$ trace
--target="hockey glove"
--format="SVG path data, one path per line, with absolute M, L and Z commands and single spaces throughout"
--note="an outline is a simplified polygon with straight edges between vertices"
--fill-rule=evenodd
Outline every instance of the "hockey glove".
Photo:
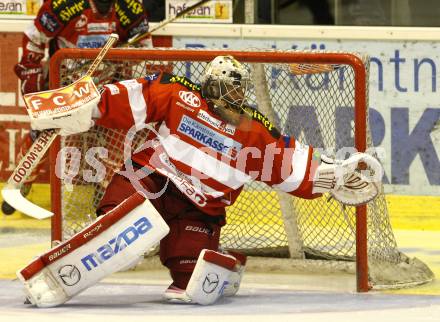
M 94 124 L 92 117 L 93 111 L 97 109 L 97 105 L 100 99 L 100 95 L 90 76 L 87 75 L 68 86 L 52 90 L 24 95 L 24 99 L 31 122 L 32 130 L 60 129 L 60 135 L 65 136 L 88 131 Z
M 346 205 L 355 206 L 365 204 L 376 198 L 379 192 L 383 169 L 380 163 L 373 157 L 364 153 L 356 153 L 344 161 L 338 160 L 334 160 L 323 155 L 321 157 L 321 163 L 318 167 L 314 177 L 314 182 L 313 193 L 322 193 L 329 192 L 337 200 Z M 361 162 L 365 163 L 368 170 L 360 171 L 358 169 Z
M 43 70 L 41 64 L 33 63 L 29 63 L 23 64 L 19 63 L 14 66 L 14 71 L 17 76 L 21 81 L 21 88 L 22 94 L 24 94 L 42 91 L 43 89 L 44 83 Z

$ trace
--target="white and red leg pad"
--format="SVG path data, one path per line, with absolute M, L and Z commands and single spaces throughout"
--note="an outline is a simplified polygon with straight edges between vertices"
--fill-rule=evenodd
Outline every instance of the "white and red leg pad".
M 225 296 L 233 296 L 238 292 L 245 269 L 245 267 L 247 259 L 246 255 L 237 252 L 231 251 L 226 251 L 225 253 L 229 255 L 231 255 L 237 259 L 237 263 L 234 269 L 231 273 L 228 284 L 225 288 L 223 294 Z
M 215 251 L 205 249 L 200 252 L 199 257 L 186 289 L 186 294 L 192 303 L 196 303 L 204 305 L 214 304 L 222 295 L 225 289 L 229 283 L 230 277 L 234 270 L 238 262 L 236 258 L 230 255 L 220 253 Z
M 39 307 L 53 307 L 64 303 L 72 297 L 91 286 L 110 274 L 116 272 L 138 257 L 159 241 L 169 232 L 169 228 L 152 204 L 141 193 L 135 193 L 105 215 L 100 217 L 92 224 L 75 235 L 69 240 L 53 248 L 48 252 L 40 256 L 23 269 L 16 273 L 25 286 L 25 291 L 31 302 Z

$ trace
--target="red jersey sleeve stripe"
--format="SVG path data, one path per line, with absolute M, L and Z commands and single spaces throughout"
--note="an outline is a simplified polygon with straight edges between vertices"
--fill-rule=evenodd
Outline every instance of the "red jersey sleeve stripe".
M 310 147 L 303 145 L 297 141 L 295 141 L 295 149 L 292 156 L 292 172 L 287 179 L 282 182 L 278 184 L 273 185 L 274 188 L 278 188 L 285 192 L 291 192 L 297 190 L 303 181 L 309 164 L 308 160 Z
M 143 84 L 138 82 L 137 80 L 126 80 L 119 83 L 124 86 L 127 90 L 129 104 L 134 122 L 134 124 L 137 130 L 142 129 L 146 121 L 147 117 L 147 104 L 144 97 L 143 92 Z

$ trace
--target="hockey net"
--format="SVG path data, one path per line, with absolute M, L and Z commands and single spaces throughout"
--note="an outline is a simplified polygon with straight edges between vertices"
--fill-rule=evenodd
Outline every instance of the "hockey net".
M 221 241 L 222 247 L 241 251 L 254 256 L 289 257 L 304 260 L 323 260 L 338 268 L 338 263 L 354 263 L 358 276 L 358 290 L 364 291 L 370 288 L 390 288 L 410 286 L 427 282 L 433 279 L 433 274 L 425 264 L 416 259 L 411 259 L 399 251 L 390 223 L 384 192 L 366 207 L 345 207 L 327 196 L 314 200 L 301 200 L 270 188 L 264 184 L 254 182 L 247 185 L 234 205 L 227 209 L 227 225 L 222 229 Z M 228 52 L 248 66 L 252 73 L 254 86 L 248 102 L 259 109 L 286 135 L 292 135 L 304 143 L 324 149 L 327 155 L 335 156 L 338 151 L 355 147 L 361 152 L 373 146 L 368 125 L 368 58 L 346 53 L 284 51 L 252 51 Z M 53 220 L 52 240 L 65 240 L 95 219 L 95 209 L 114 173 L 122 164 L 125 132 L 95 127 L 86 133 L 62 138 L 52 149 L 52 207 L 56 215 Z M 112 49 L 93 77 L 98 87 L 111 82 L 144 76 L 158 70 L 165 70 L 197 82 L 203 73 L 207 62 L 224 51 L 156 49 Z M 51 59 L 50 76 L 52 88 L 69 84 L 84 74 L 96 54 L 97 50 L 62 49 Z M 133 144 L 141 144 L 146 133 L 138 133 Z M 56 162 L 67 165 L 62 169 L 55 167 Z

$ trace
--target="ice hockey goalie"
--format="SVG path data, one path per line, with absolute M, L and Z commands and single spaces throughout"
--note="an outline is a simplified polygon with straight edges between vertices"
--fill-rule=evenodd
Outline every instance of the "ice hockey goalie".
M 154 122 L 141 151 L 126 154 L 124 167 L 113 178 L 98 208 L 98 216 L 106 217 L 125 200 L 137 192 L 144 194 L 161 216 L 169 228 L 169 232 L 160 242 L 160 260 L 169 270 L 173 281 L 165 295 L 167 299 L 203 304 L 213 304 L 225 294 L 236 294 L 246 261 L 244 256 L 219 252 L 219 239 L 221 228 L 225 223 L 225 207 L 234 203 L 244 184 L 252 180 L 257 180 L 301 198 L 316 198 L 329 191 L 335 198 L 347 204 L 355 205 L 365 203 L 375 198 L 378 192 L 377 182 L 381 179 L 381 167 L 377 160 L 366 154 L 358 153 L 343 161 L 336 161 L 320 155 L 314 148 L 302 144 L 292 137 L 282 135 L 268 119 L 255 108 L 247 106 L 246 101 L 250 80 L 249 71 L 231 56 L 217 56 L 207 67 L 200 85 L 182 77 L 161 72 L 151 74 L 141 78 L 105 85 L 102 96 L 93 113 L 96 123 L 102 126 L 127 130 L 128 136 Z M 44 127 L 64 128 L 69 119 L 56 120 Z M 367 173 L 359 170 L 359 164 L 373 171 Z M 38 119 L 33 121 L 33 126 L 38 126 Z M 209 283 L 213 277 L 217 283 Z

